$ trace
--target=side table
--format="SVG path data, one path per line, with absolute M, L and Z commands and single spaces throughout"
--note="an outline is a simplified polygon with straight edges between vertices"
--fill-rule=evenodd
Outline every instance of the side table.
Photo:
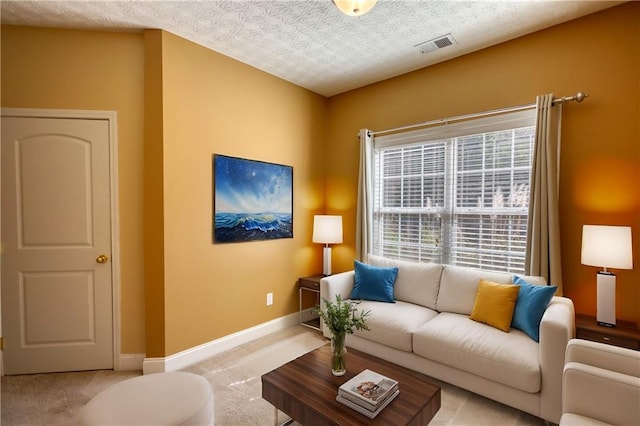
M 580 339 L 588 340 L 636 350 L 640 350 L 640 330 L 635 323 L 616 320 L 616 327 L 611 328 L 598 325 L 596 321 L 595 317 L 580 314 L 576 314 L 576 337 Z
M 309 315 L 304 315 L 305 317 L 303 320 L 303 314 L 305 310 L 303 307 L 303 291 L 311 292 L 315 294 L 315 303 L 320 304 L 320 280 L 325 276 L 321 274 L 305 277 L 298 278 L 299 300 L 299 324 L 311 328 L 318 331 L 321 331 L 320 323 L 320 319 L 318 316 L 312 317 Z

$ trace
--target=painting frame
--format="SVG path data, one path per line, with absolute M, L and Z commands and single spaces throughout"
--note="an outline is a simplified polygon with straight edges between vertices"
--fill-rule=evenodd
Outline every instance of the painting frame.
M 213 196 L 212 240 L 214 244 L 272 240 L 293 237 L 293 166 L 218 154 L 212 154 Z

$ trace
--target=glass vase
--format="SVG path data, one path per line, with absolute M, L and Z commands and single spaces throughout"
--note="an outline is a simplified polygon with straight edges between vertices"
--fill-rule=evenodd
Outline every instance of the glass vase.
M 340 333 L 336 334 L 333 334 L 331 342 L 332 354 L 332 374 L 336 376 L 343 376 L 346 372 L 346 363 L 347 351 L 345 347 L 345 333 Z

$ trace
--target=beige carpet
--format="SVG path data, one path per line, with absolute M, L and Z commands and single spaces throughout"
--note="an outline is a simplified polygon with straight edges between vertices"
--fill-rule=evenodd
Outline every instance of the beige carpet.
M 274 408 L 261 398 L 261 375 L 297 357 L 326 343 L 320 334 L 303 327 L 294 327 L 246 344 L 184 369 L 202 375 L 210 382 L 214 390 L 215 424 L 232 426 L 249 425 L 273 425 Z M 140 374 L 140 372 L 123 372 L 99 371 L 89 372 L 11 376 L 3 377 L 1 391 L 1 420 L 3 426 L 22 425 L 78 425 L 78 415 L 83 405 L 97 393 L 114 383 Z M 433 425 L 544 425 L 542 420 L 447 384 L 442 384 L 442 407 L 431 423 Z M 279 421 L 284 421 L 286 417 L 280 412 Z

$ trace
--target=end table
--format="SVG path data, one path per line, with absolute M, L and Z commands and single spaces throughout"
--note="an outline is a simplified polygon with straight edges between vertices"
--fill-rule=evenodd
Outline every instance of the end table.
M 305 319 L 303 319 L 303 296 L 304 291 L 315 293 L 316 297 L 315 301 L 316 305 L 320 303 L 320 280 L 325 276 L 321 274 L 311 276 L 298 278 L 299 300 L 299 324 L 311 328 L 318 331 L 321 331 L 320 322 L 320 318 L 316 316 L 312 317 L 305 315 Z
M 636 350 L 640 350 L 640 330 L 634 323 L 616 320 L 616 327 L 611 328 L 598 325 L 594 317 L 580 314 L 576 314 L 576 337 L 580 339 L 588 340 Z

